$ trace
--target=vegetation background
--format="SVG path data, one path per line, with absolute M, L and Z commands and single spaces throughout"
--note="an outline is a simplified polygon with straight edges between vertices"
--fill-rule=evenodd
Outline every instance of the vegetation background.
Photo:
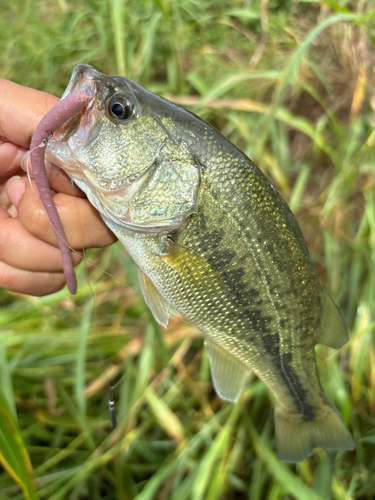
M 176 314 L 165 331 L 155 323 L 141 296 L 135 268 L 120 245 L 88 253 L 88 262 L 79 268 L 79 292 L 72 298 L 66 289 L 41 299 L 0 291 L 0 460 L 5 469 L 0 475 L 0 498 L 165 500 L 264 499 L 373 499 L 375 495 L 375 147 L 374 112 L 375 12 L 371 1 L 220 0 L 2 0 L 0 23 L 0 77 L 61 96 L 76 63 L 89 63 L 107 74 L 123 74 L 200 115 L 246 152 L 273 182 L 296 214 L 308 244 L 313 262 L 323 282 L 332 293 L 347 322 L 352 339 L 338 352 L 319 345 L 316 350 L 321 383 L 353 432 L 358 447 L 352 452 L 335 456 L 319 449 L 307 460 L 294 466 L 281 463 L 274 452 L 273 403 L 264 383 L 254 379 L 236 405 L 221 402 L 212 389 L 207 358 L 200 333 Z M 113 392 L 118 426 L 112 430 L 108 408 L 110 385 L 117 384 Z

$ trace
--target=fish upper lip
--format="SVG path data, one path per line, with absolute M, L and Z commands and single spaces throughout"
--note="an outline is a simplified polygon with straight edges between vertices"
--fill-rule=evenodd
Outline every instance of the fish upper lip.
M 72 92 L 83 85 L 89 85 L 95 92 L 95 85 L 94 80 L 102 74 L 96 70 L 91 66 L 87 64 L 78 64 L 74 69 L 72 75 L 68 84 L 62 96 L 62 100 L 63 99 Z
M 70 94 L 79 88 L 85 85 L 89 86 L 94 91 L 94 95 L 93 99 L 85 108 L 74 115 L 59 129 L 55 131 L 53 141 L 55 140 L 60 143 L 68 141 L 70 137 L 74 136 L 81 125 L 82 121 L 89 122 L 86 117 L 93 108 L 95 103 L 96 91 L 96 83 L 102 74 L 89 65 L 85 64 L 78 64 L 74 69 L 68 84 L 61 98 L 63 100 Z M 69 129 L 69 123 L 71 127 L 71 132 Z

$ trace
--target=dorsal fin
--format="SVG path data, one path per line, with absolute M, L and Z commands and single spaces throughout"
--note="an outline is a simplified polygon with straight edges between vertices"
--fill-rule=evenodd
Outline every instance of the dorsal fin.
M 241 393 L 249 376 L 250 372 L 240 361 L 226 351 L 217 346 L 216 344 L 208 339 L 206 339 L 207 349 L 208 356 L 210 360 L 213 384 L 216 392 L 222 399 L 234 402 L 237 400 Z
M 339 348 L 347 342 L 349 338 L 345 323 L 335 303 L 327 290 L 323 286 L 322 297 L 322 303 L 323 313 L 318 343 L 321 343 L 333 348 Z
M 170 307 L 168 302 L 166 300 L 157 289 L 153 283 L 147 275 L 138 267 L 138 271 L 141 287 L 144 297 L 145 301 L 147 305 L 150 309 L 154 316 L 157 322 L 164 327 L 167 327 L 169 320 L 169 311 Z

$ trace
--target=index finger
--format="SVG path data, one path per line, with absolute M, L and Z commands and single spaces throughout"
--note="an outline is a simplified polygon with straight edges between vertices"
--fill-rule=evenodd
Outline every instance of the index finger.
M 22 86 L 4 79 L 0 79 L 0 135 L 9 141 L 18 145 L 29 148 L 32 136 L 36 127 L 43 117 L 59 100 L 57 97 L 37 90 Z

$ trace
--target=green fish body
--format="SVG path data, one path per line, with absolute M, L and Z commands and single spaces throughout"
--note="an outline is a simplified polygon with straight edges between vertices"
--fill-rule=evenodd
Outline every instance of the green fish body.
M 86 115 L 73 117 L 48 144 L 47 158 L 62 167 L 86 193 L 107 224 L 126 248 L 138 266 L 144 296 L 155 317 L 163 326 L 167 326 L 170 306 L 175 308 L 204 333 L 211 365 L 212 378 L 217 394 L 225 400 L 237 401 L 251 371 L 263 380 L 275 397 L 275 429 L 278 454 L 285 461 L 296 462 L 307 458 L 316 447 L 338 450 L 353 449 L 354 442 L 340 415 L 323 393 L 316 370 L 314 347 L 319 342 L 338 349 L 347 341 L 348 335 L 339 311 L 315 272 L 300 228 L 288 206 L 264 175 L 246 156 L 203 120 L 144 89 L 127 78 L 103 75 L 87 65 L 79 65 L 75 69 L 65 95 L 86 83 L 95 90 L 94 104 Z

